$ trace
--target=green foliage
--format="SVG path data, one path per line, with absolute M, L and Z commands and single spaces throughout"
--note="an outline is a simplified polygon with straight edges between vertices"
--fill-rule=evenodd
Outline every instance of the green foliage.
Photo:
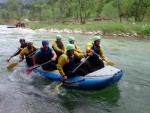
M 28 4 L 24 4 L 20 2 L 17 1 L 19 0 L 9 0 L 9 2 L 4 6 L 0 8 L 0 17 L 3 19 L 16 19 L 21 20 L 19 19 L 27 18 L 31 20 L 46 22 L 50 22 L 54 23 L 58 22 L 65 23 L 69 21 L 77 22 L 83 24 L 89 21 L 89 19 L 93 19 L 101 17 L 118 20 L 124 18 L 128 19 L 131 18 L 135 18 L 135 21 L 149 20 L 148 19 L 150 16 L 149 11 L 150 13 L 150 0 L 34 0 L 34 2 Z
M 34 29 L 43 28 L 50 29 L 48 28 L 65 29 L 63 28 L 72 29 L 78 29 L 91 31 L 96 30 L 102 31 L 104 33 L 136 33 L 140 35 L 150 35 L 150 25 L 145 23 L 139 24 L 141 23 L 130 24 L 134 21 L 137 21 L 150 22 L 150 0 L 34 0 L 34 2 L 28 4 L 24 4 L 20 2 L 17 1 L 19 0 L 9 0 L 9 2 L 5 5 L 0 7 L 0 14 L 1 22 L 3 23 L 6 18 L 6 20 L 10 19 L 21 20 L 25 18 L 26 18 L 32 21 L 37 21 L 35 22 L 29 23 L 27 26 Z M 92 21 L 94 20 L 104 20 L 104 22 Z M 125 23 L 120 23 L 118 22 L 119 20 Z M 124 22 L 128 22 L 131 21 L 129 24 Z
M 20 3 L 16 0 L 9 0 L 9 1 L 6 6 L 6 12 L 4 9 L 3 16 L 5 18 L 11 18 L 16 19 L 20 19 L 22 16 L 21 3 Z M 6 14 L 5 15 L 5 13 L 6 13 Z
M 132 34 L 137 33 L 138 35 L 149 36 L 150 36 L 150 24 L 142 23 L 128 23 L 112 22 L 94 22 L 87 24 L 82 25 L 80 24 L 71 24 L 73 23 L 65 24 L 52 24 L 50 25 L 46 23 L 35 23 L 31 22 L 33 23 L 28 23 L 28 25 L 27 26 L 33 29 L 38 29 L 42 28 L 47 29 L 68 29 L 72 30 L 76 29 L 86 31 L 101 31 L 105 34 L 110 34 L 114 33 L 112 34 L 127 33 Z
M 103 7 L 102 13 L 101 11 L 102 16 L 109 17 L 107 18 L 114 19 L 118 19 L 119 17 L 119 13 L 117 8 L 112 5 L 112 2 L 111 2 L 107 4 Z

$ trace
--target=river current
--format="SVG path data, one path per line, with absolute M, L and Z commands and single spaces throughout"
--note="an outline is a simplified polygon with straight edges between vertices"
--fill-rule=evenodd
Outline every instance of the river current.
M 32 40 L 36 46 L 41 46 L 41 40 L 46 39 L 50 41 L 50 46 L 55 40 L 54 35 L 55 37 L 56 33 L 34 31 L 30 29 L 23 29 L 19 28 L 11 29 L 1 25 L 0 28 L 0 113 L 109 113 L 150 113 L 150 40 L 146 39 L 142 39 L 117 37 L 102 37 L 101 45 L 104 51 L 105 56 L 107 57 L 108 61 L 111 61 L 116 65 L 114 66 L 123 70 L 124 74 L 122 78 L 118 83 L 103 90 L 97 91 L 90 91 L 74 90 L 66 89 L 61 86 L 57 92 L 53 91 L 59 83 L 52 82 L 48 79 L 40 75 L 34 73 L 28 74 L 22 72 L 24 63 L 20 63 L 14 70 L 8 71 L 6 67 L 11 63 L 18 61 L 18 56 L 13 58 L 8 64 L 5 60 L 8 58 L 16 51 L 19 46 L 19 39 L 24 38 L 27 40 Z M 76 44 L 80 46 L 84 52 L 85 50 L 85 45 L 91 41 L 92 35 L 84 35 L 62 34 L 63 38 L 63 41 L 66 45 L 68 42 L 67 37 L 73 35 L 76 39 Z

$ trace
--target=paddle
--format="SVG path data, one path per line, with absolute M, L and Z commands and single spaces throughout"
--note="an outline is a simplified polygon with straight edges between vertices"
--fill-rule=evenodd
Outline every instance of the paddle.
M 26 71 L 30 72 L 35 69 L 46 64 L 51 62 L 52 60 L 49 61 L 44 63 L 40 65 L 36 65 L 38 66 L 32 68 Z
M 19 52 L 19 48 L 12 56 L 11 55 L 9 59 L 6 59 L 7 62 L 9 62 L 11 58 L 13 58 L 16 53 Z
M 114 66 L 114 63 L 112 62 L 108 62 L 107 60 L 103 60 L 108 64 L 106 65 Z M 96 54 L 98 53 L 93 52 L 96 56 L 100 57 L 100 55 Z
M 8 66 L 7 67 L 8 70 L 12 69 L 18 65 L 21 61 L 13 63 L 12 63 Z M 32 53 L 27 56 L 28 57 L 29 57 L 35 53 L 36 51 Z M 24 57 L 23 59 L 25 59 Z
M 89 57 L 89 55 L 85 60 L 76 67 L 72 72 L 73 73 L 86 61 Z
M 55 91 L 57 91 L 63 84 L 63 82 L 62 82 L 55 87 Z
M 81 79 L 83 80 L 73 81 L 64 81 L 59 84 L 55 87 L 55 92 L 64 84 L 66 84 L 71 85 L 71 84 L 84 81 L 86 79 Z
M 107 60 L 103 60 L 108 64 L 106 65 L 114 66 L 114 63 L 112 62 L 108 62 Z M 101 56 L 99 55 L 98 54 L 94 52 L 94 54 L 98 56 L 99 57 Z M 83 52 L 81 52 L 77 50 L 74 50 L 81 53 L 85 53 Z
M 9 70 L 17 66 L 21 61 L 13 63 L 12 63 L 8 66 L 7 67 L 8 71 Z

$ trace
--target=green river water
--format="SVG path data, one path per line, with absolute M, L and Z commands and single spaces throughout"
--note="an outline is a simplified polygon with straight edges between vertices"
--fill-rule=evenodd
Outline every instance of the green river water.
M 22 68 L 21 65 L 25 64 L 22 63 L 12 71 L 8 71 L 6 68 L 10 63 L 18 61 L 18 56 L 13 58 L 8 64 L 5 60 L 10 57 L 9 56 L 13 54 L 19 46 L 18 40 L 23 37 L 27 40 L 31 40 L 34 41 L 34 45 L 39 46 L 40 48 L 42 39 L 48 39 L 51 45 L 55 39 L 55 33 L 43 32 L 38 32 L 27 29 L 9 29 L 4 26 L 0 26 L 0 113 L 109 113 L 150 113 L 150 40 L 146 39 L 142 39 L 114 37 L 102 37 L 101 45 L 108 60 L 113 62 L 117 68 L 123 69 L 124 74 L 122 78 L 119 83 L 109 87 L 103 90 L 97 91 L 90 91 L 74 90 L 66 89 L 62 87 L 56 92 L 54 92 L 54 88 L 59 83 L 52 82 L 43 76 L 39 75 L 33 73 L 29 75 L 21 72 Z M 72 35 L 76 37 L 76 42 L 82 49 L 84 52 L 86 43 L 90 42 L 92 36 L 88 35 Z M 63 38 L 63 42 L 66 44 L 68 43 L 67 38 L 70 34 L 62 34 Z

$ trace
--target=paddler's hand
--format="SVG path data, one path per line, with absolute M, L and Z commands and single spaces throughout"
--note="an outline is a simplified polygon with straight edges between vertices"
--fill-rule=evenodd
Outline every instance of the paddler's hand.
M 7 62 L 11 61 L 9 60 L 14 56 L 12 56 L 8 59 L 6 59 Z
M 50 60 L 55 61 L 56 61 L 56 57 L 54 57 Z
M 102 57 L 100 58 L 104 61 L 106 61 L 108 60 L 104 57 Z
M 23 60 L 24 59 L 20 59 L 19 62 L 22 62 Z
M 95 53 L 95 51 L 91 49 L 90 52 Z
M 63 76 L 64 82 L 68 80 L 67 76 Z
M 17 48 L 21 51 L 23 48 Z
M 6 59 L 6 62 L 9 62 L 9 59 Z
M 64 52 L 62 49 L 61 51 L 62 55 Z
M 94 54 L 91 52 L 86 54 L 89 56 L 92 56 Z

